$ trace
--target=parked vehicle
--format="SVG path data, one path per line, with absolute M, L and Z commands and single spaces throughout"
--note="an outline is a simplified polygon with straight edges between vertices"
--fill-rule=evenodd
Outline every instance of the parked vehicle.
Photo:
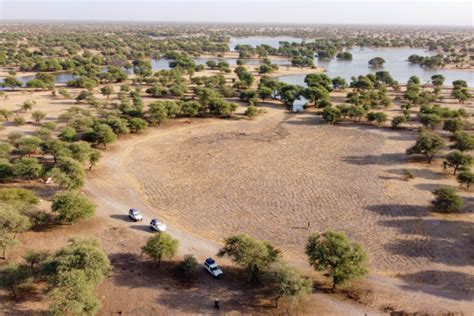
M 223 277 L 223 272 L 220 268 L 216 262 L 213 258 L 207 258 L 204 263 L 204 268 L 215 278 L 219 278 Z
M 154 230 L 159 232 L 163 232 L 167 230 L 166 224 L 165 224 L 158 219 L 154 218 L 155 219 L 152 219 L 150 223 L 150 227 Z
M 133 208 L 132 207 L 129 211 L 129 218 L 136 222 L 138 221 L 142 221 L 143 220 L 143 216 L 141 215 L 137 209 Z

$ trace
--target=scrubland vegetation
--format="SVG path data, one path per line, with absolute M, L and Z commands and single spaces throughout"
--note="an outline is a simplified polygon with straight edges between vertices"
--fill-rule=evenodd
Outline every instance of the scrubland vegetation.
M 472 91 L 464 80 L 445 82 L 443 75 L 433 75 L 430 84 L 424 84 L 414 75 L 405 83 L 394 80 L 389 72 L 380 68 L 373 74 L 353 76 L 349 82 L 340 77 L 331 78 L 313 65 L 314 58 L 352 60 L 352 55 L 344 49 L 358 46 L 377 47 L 422 47 L 438 53 L 435 57 L 407 56 L 408 62 L 427 67 L 451 66 L 465 68 L 472 66 L 472 38 L 463 31 L 403 30 L 339 27 L 289 28 L 218 27 L 210 26 L 176 27 L 93 25 L 72 26 L 26 25 L 19 30 L 15 24 L 8 24 L 0 35 L 0 67 L 5 75 L 0 98 L 1 138 L 0 153 L 0 247 L 2 251 L 0 286 L 16 300 L 29 300 L 24 296 L 32 287 L 44 289 L 52 315 L 96 315 L 101 305 L 96 288 L 114 268 L 109 252 L 95 239 L 74 239 L 59 248 L 46 251 L 35 249 L 35 240 L 30 234 L 19 251 L 20 236 L 41 230 L 53 233 L 59 227 L 92 223 L 97 209 L 105 206 L 95 204 L 82 189 L 105 155 L 113 155 L 114 142 L 151 133 L 162 133 L 162 127 L 171 121 L 248 121 L 256 124 L 274 109 L 290 112 L 295 101 L 305 98 L 304 112 L 328 127 L 340 128 L 369 127 L 373 130 L 398 130 L 412 138 L 412 145 L 406 149 L 406 163 L 433 165 L 435 176 L 456 180 L 460 186 L 445 186 L 432 189 L 431 211 L 462 216 L 470 211 L 474 138 L 472 134 Z M 280 246 L 243 233 L 233 234 L 231 228 L 220 245 L 217 256 L 228 259 L 246 275 L 248 286 L 259 289 L 279 307 L 280 298 L 298 302 L 313 293 L 316 281 L 312 270 L 296 268 Z M 296 252 L 314 271 L 324 273 L 333 292 L 370 273 L 369 256 L 365 245 L 354 241 L 344 231 L 312 229 L 308 220 L 308 235 Z M 180 241 L 172 234 L 158 233 L 134 248 L 166 274 L 164 263 L 180 256 Z M 281 42 L 280 47 L 239 45 L 230 53 L 229 36 L 249 36 L 253 35 L 286 35 L 317 40 L 298 43 Z M 172 263 L 174 277 L 184 284 L 197 280 L 197 253 L 187 254 L 177 263 Z M 288 59 L 296 72 L 307 73 L 304 86 L 284 83 L 277 78 L 285 70 L 274 61 L 284 57 Z M 169 70 L 153 71 L 151 59 L 169 59 Z M 65 84 L 57 84 L 54 72 L 70 71 L 74 78 Z M 236 66 L 223 61 L 215 62 L 211 57 L 228 57 L 229 53 L 238 57 Z M 381 68 L 385 61 L 378 56 L 369 61 L 370 67 Z M 21 73 L 33 73 L 35 77 L 23 85 Z M 200 56 L 210 57 L 204 65 L 197 65 L 194 58 Z M 260 65 L 245 64 L 248 58 L 259 58 Z M 405 176 L 409 182 L 416 177 L 406 168 Z M 284 133 L 276 128 L 270 138 Z M 124 209 L 109 212 L 126 214 Z

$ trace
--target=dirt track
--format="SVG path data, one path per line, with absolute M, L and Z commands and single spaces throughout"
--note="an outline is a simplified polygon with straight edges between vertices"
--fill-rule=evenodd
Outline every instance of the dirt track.
M 269 108 L 269 113 L 255 121 L 240 120 L 236 121 L 216 120 L 188 124 L 181 122 L 169 128 L 153 131 L 139 138 L 126 140 L 106 155 L 106 161 L 90 180 L 87 188 L 106 214 L 112 215 L 132 205 L 141 208 L 148 217 L 157 216 L 165 220 L 171 228 L 171 233 L 181 240 L 182 253 L 192 252 L 201 257 L 215 254 L 222 237 L 237 232 L 245 232 L 270 241 L 283 249 L 286 257 L 297 265 L 306 266 L 301 250 L 308 234 L 307 221 L 311 221 L 311 230 L 342 229 L 366 247 L 369 253 L 372 271 L 369 286 L 372 291 L 368 304 L 374 307 L 386 306 L 432 312 L 472 310 L 473 289 L 472 216 L 454 217 L 433 216 L 427 210 L 431 187 L 451 182 L 440 177 L 424 164 L 406 164 L 405 149 L 414 140 L 411 134 L 363 127 L 335 127 L 320 124 L 312 114 L 291 115 L 282 110 Z M 402 168 L 411 168 L 418 178 L 409 182 L 402 180 Z M 467 198 L 468 206 L 473 204 L 471 194 Z M 142 225 L 132 225 L 138 230 L 146 230 Z M 341 315 L 348 307 L 341 304 Z

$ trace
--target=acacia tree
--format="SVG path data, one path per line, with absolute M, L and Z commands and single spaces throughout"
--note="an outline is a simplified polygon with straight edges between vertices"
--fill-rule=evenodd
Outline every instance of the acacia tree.
M 95 205 L 86 198 L 87 197 L 82 196 L 76 192 L 66 192 L 62 193 L 57 193 L 53 198 L 51 209 L 59 214 L 58 218 L 61 222 L 70 223 L 74 222 L 78 220 L 85 219 L 92 217 L 95 212 Z
M 20 213 L 17 208 L 13 207 L 13 205 L 4 203 L 0 203 L 0 249 L 2 249 L 2 258 L 6 260 L 6 253 L 7 249 L 12 247 L 18 243 L 18 241 L 16 238 L 18 234 L 27 230 L 32 226 L 28 217 Z
M 432 191 L 435 198 L 432 202 L 432 204 L 437 211 L 444 212 L 448 212 L 450 213 L 459 211 L 463 204 L 462 198 L 457 194 L 455 189 L 451 187 L 443 187 Z
M 161 232 L 150 237 L 142 248 L 142 252 L 147 256 L 159 266 L 162 260 L 172 258 L 176 253 L 178 248 L 179 242 L 178 240 L 174 239 L 167 233 Z
M 49 298 L 51 302 L 49 309 L 51 314 L 55 316 L 70 315 L 95 315 L 100 306 L 100 302 L 95 296 L 93 286 L 87 280 L 85 273 L 80 270 L 74 270 L 62 273 L 61 274 L 56 285 L 49 294 Z
M 53 177 L 54 181 L 60 185 L 63 188 L 70 190 L 78 189 L 84 185 L 85 173 L 81 164 L 77 161 L 72 158 L 66 157 L 60 157 L 55 167 L 51 170 L 49 174 Z
M 435 134 L 430 133 L 423 131 L 418 136 L 415 144 L 411 147 L 407 149 L 406 153 L 409 155 L 416 154 L 420 154 L 424 155 L 427 159 L 430 164 L 435 154 L 439 152 L 445 145 L 444 140 L 439 136 Z
M 46 271 L 51 274 L 50 281 L 52 290 L 49 294 L 51 303 L 50 310 L 53 315 L 63 315 L 67 314 L 82 315 L 93 315 L 99 307 L 99 302 L 94 293 L 94 286 L 99 283 L 110 269 L 110 262 L 104 251 L 100 249 L 97 241 L 93 240 L 81 240 L 71 239 L 69 245 L 60 249 L 48 263 Z
M 321 234 L 313 233 L 308 239 L 306 246 L 306 253 L 308 257 L 310 265 L 317 271 L 328 271 L 332 279 L 332 289 L 336 289 L 336 285 L 364 275 L 368 272 L 367 267 L 367 256 L 361 245 L 351 241 L 344 233 L 340 232 L 327 231 Z
M 108 85 L 105 86 L 100 89 L 102 95 L 106 96 L 108 100 L 110 98 L 110 94 L 111 96 L 114 92 L 114 90 L 112 86 Z
M 456 173 L 460 168 L 464 169 L 470 167 L 472 163 L 472 156 L 463 153 L 457 150 L 455 150 L 447 155 L 446 158 L 445 165 L 454 168 L 453 175 L 456 175 Z
M 296 269 L 280 262 L 275 265 L 267 272 L 263 276 L 263 281 L 267 288 L 275 295 L 275 307 L 278 308 L 278 302 L 282 297 L 286 297 L 292 300 L 297 300 L 302 298 L 311 293 L 312 289 L 312 282 L 307 278 L 301 275 L 301 273 Z
M 30 269 L 25 266 L 20 265 L 20 266 L 14 264 L 10 264 L 0 269 L 0 287 L 7 290 L 11 292 L 11 293 L 15 299 L 18 297 L 18 292 L 25 286 L 31 283 L 33 279 L 33 277 Z
M 259 282 L 261 274 L 269 269 L 271 265 L 277 261 L 280 257 L 280 251 L 267 242 L 261 241 L 253 238 L 245 234 L 240 234 L 227 237 L 224 241 L 224 246 L 219 251 L 217 255 L 220 257 L 227 256 L 231 258 L 235 263 L 246 269 L 247 272 L 250 276 L 252 282 Z
M 31 114 L 31 118 L 36 122 L 34 123 L 38 124 L 46 117 L 46 113 L 45 113 L 41 111 L 34 111 Z
M 458 174 L 457 179 L 460 184 L 465 184 L 467 188 L 468 189 L 469 189 L 471 184 L 474 183 L 474 173 L 470 171 L 466 170 L 467 171 L 462 171 L 462 172 Z
M 452 137 L 452 139 L 455 143 L 451 146 L 451 148 L 456 149 L 462 152 L 467 151 L 473 150 L 474 148 L 474 137 L 470 136 L 467 132 L 461 131 L 457 132 L 455 132 Z

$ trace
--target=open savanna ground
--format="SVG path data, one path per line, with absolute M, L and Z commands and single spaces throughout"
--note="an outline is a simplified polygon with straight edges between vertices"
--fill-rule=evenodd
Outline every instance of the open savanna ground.
M 9 262 L 22 262 L 22 257 L 28 249 L 48 250 L 53 252 L 64 245 L 70 237 L 97 238 L 112 263 L 112 270 L 95 291 L 102 304 L 99 314 L 154 315 L 215 313 L 212 304 L 216 297 L 222 301 L 220 313 L 237 314 L 364 315 L 400 311 L 436 314 L 457 313 L 469 314 L 474 308 L 473 227 L 474 194 L 460 187 L 451 170 L 443 170 L 441 152 L 430 165 L 422 159 L 406 156 L 406 149 L 414 144 L 420 123 L 416 116 L 420 106 L 414 106 L 407 122 L 397 129 L 391 129 L 386 121 L 377 126 L 366 121 L 354 122 L 346 118 L 337 125 L 326 124 L 321 117 L 321 110 L 311 107 L 300 113 L 290 112 L 280 101 L 255 99 L 260 113 L 251 119 L 244 114 L 249 106 L 234 96 L 225 99 L 239 104 L 236 111 L 225 119 L 205 115 L 164 120 L 136 135 L 121 135 L 118 141 L 105 147 L 100 143 L 92 143 L 104 156 L 97 166 L 88 171 L 83 193 L 97 205 L 96 215 L 91 219 L 71 225 L 52 224 L 20 234 L 21 243 L 9 256 Z M 262 295 L 258 287 L 250 286 L 240 270 L 228 259 L 219 260 L 227 276 L 222 280 L 214 280 L 202 272 L 193 284 L 185 286 L 172 277 L 172 267 L 186 254 L 193 253 L 200 262 L 218 252 L 226 236 L 243 232 L 259 239 L 268 241 L 282 251 L 284 259 L 315 280 L 315 291 L 306 299 L 292 306 L 285 303 L 278 309 L 272 307 L 272 300 Z M 5 140 L 12 132 L 21 131 L 27 136 L 34 136 L 44 123 L 55 122 L 51 137 L 56 137 L 64 126 L 70 124 L 57 119 L 71 107 L 87 108 L 91 117 L 104 119 L 109 115 L 119 115 L 119 96 L 114 93 L 108 99 L 95 88 L 91 92 L 99 102 L 95 105 L 73 100 L 83 89 L 65 88 L 73 97 L 52 96 L 51 91 L 7 91 L 0 101 L 1 108 L 12 111 L 11 116 L 24 118 L 25 124 L 15 125 L 11 118 L 3 124 L 0 137 Z M 310 270 L 303 250 L 310 232 L 341 231 L 362 245 L 368 254 L 370 275 L 332 293 L 327 276 Z M 167 223 L 169 233 L 180 242 L 179 255 L 158 268 L 142 256 L 141 247 L 151 235 L 148 220 L 155 216 Z M 17 301 L 10 300 L 2 291 L 0 314 L 46 315 L 48 302 L 40 285 L 34 287 Z M 431 191 L 442 186 L 456 187 L 465 203 L 459 214 L 433 213 Z M 31 188 L 41 195 L 41 209 L 49 209 L 51 197 L 59 188 L 55 185 L 46 185 L 43 178 L 32 181 L 14 181 L 6 186 Z M 473 102 L 460 103 L 450 97 L 451 89 L 445 87 L 440 90 L 438 105 L 452 109 L 466 108 L 466 128 L 471 133 Z M 149 118 L 150 103 L 180 99 L 169 95 L 155 98 L 144 92 L 149 85 L 127 81 L 143 102 L 142 118 Z M 390 88 L 386 94 L 394 104 L 390 107 L 376 106 L 372 110 L 387 114 L 388 121 L 402 113 L 404 87 L 401 92 Z M 350 88 L 331 92 L 330 101 L 334 106 L 346 103 Z M 322 69 L 281 67 L 273 76 L 295 73 L 314 73 Z M 130 207 L 139 208 L 146 220 L 141 223 L 130 223 L 126 213 Z M 184 97 L 197 101 L 187 74 L 182 76 L 189 84 Z M 37 109 L 47 114 L 41 122 L 33 122 L 32 113 Z M 30 155 L 52 164 L 52 158 L 38 151 Z M 226 84 L 231 85 L 238 77 L 233 72 L 224 74 Z M 206 69 L 194 75 L 207 76 L 219 74 L 217 70 Z M 28 99 L 36 102 L 29 111 L 19 109 Z M 437 126 L 436 132 L 447 140 L 450 134 Z M 246 66 L 258 78 L 255 66 Z M 115 93 L 120 89 L 120 84 L 112 84 Z

